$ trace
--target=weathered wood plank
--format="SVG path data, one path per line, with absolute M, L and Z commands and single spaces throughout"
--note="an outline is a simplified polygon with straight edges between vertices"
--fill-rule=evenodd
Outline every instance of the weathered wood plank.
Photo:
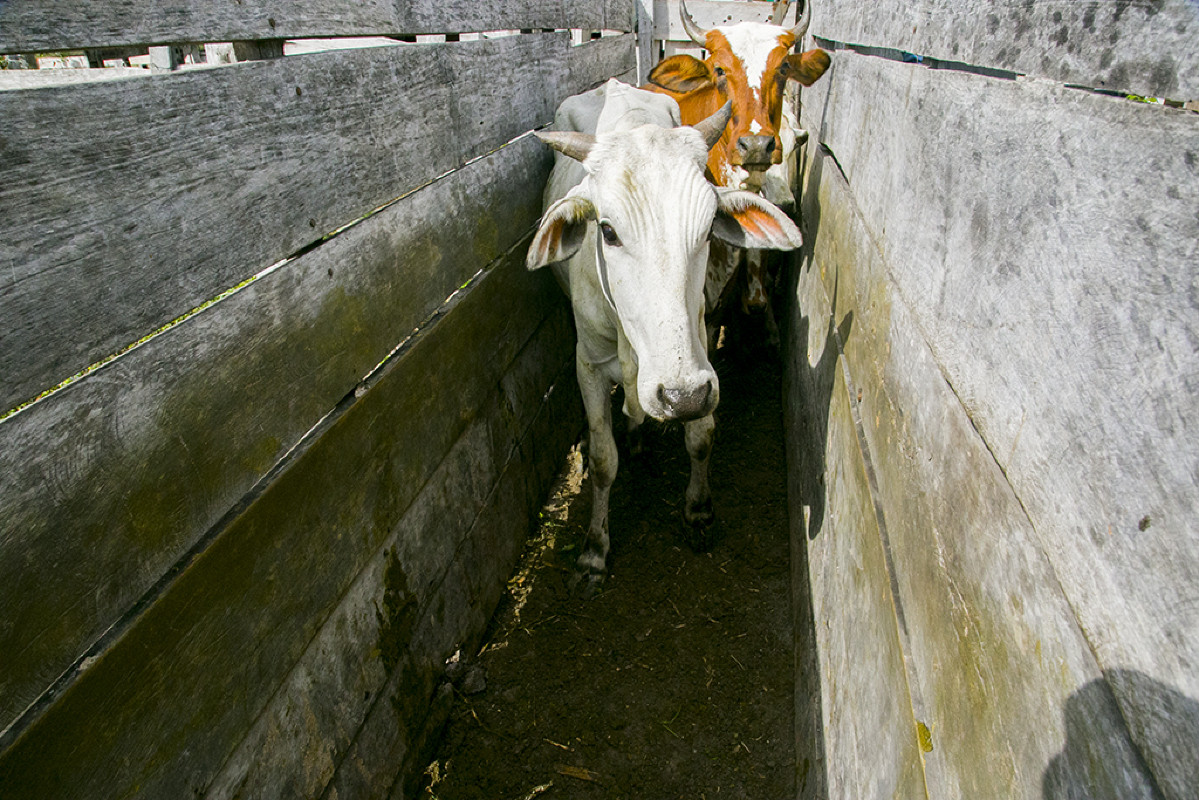
M 546 313 L 564 301 L 550 277 L 526 273 L 520 249 L 476 283 L 390 363 L 376 384 L 360 398 L 349 398 L 250 505 L 240 512 L 106 651 L 98 654 L 0 758 L 0 784 L 11 797 L 138 796 L 176 798 L 202 791 L 362 570 L 368 565 L 445 455 L 496 392 L 496 386 Z
M 166 5 L 148 0 L 118 3 L 107 0 L 9 0 L 0 9 L 0 52 L 35 52 L 128 45 L 405 34 L 428 34 L 519 29 L 604 28 L 628 32 L 633 30 L 633 0 L 508 0 L 482 4 L 473 0 L 329 0 L 316 4 L 293 0 L 274 2 L 250 0 L 229 4 L 185 0 Z
M 0 424 L 0 589 L 0 648 L 5 666 L 0 672 L 0 729 L 4 728 L 145 592 L 329 410 L 473 273 L 503 253 L 536 223 L 550 160 L 544 147 L 530 136 L 460 170 L 387 209 L 53 397 Z
M 527 470 L 524 487 L 517 471 L 509 470 L 497 484 L 441 583 L 435 588 L 433 606 L 443 611 L 426 616 L 415 628 L 409 657 L 384 685 L 322 797 L 385 797 L 399 770 L 401 782 L 428 766 L 413 754 L 411 728 L 424 703 L 414 713 L 406 708 L 413 674 L 428 672 L 441 675 L 446 658 L 460 647 L 466 657 L 477 651 L 480 631 L 476 629 L 468 637 L 461 634 L 473 620 L 489 621 L 495 601 L 511 573 L 514 540 L 502 533 L 514 521 L 533 525 L 543 497 L 527 497 L 532 486 L 545 486 L 560 466 L 562 454 L 576 439 L 583 417 L 575 383 L 573 356 L 521 444 L 522 470 Z M 490 571 L 489 598 L 473 599 L 471 608 L 462 608 L 461 599 L 471 595 L 471 587 L 485 585 L 465 553 L 484 541 L 494 541 L 498 533 L 507 544 L 507 555 L 491 547 L 477 565 Z M 390 797 L 413 796 L 396 791 Z
M 656 63 L 657 56 L 654 39 L 654 0 L 636 0 L 638 69 L 635 85 L 645 85 L 649 72 Z
M 772 11 L 772 3 L 763 1 L 739 0 L 688 0 L 687 6 L 692 17 L 700 27 L 707 28 L 747 21 L 769 21 Z M 654 38 L 660 40 L 683 42 L 691 41 L 682 24 L 678 0 L 654 0 Z
M 885 563 L 862 459 L 858 450 L 846 387 L 836 359 L 835 342 L 826 342 L 833 352 L 812 353 L 817 363 L 834 369 L 821 380 L 833 380 L 820 397 L 790 395 L 788 405 L 792 412 L 788 432 L 790 448 L 810 446 L 811 421 L 793 415 L 799 408 L 823 410 L 825 449 L 819 453 L 827 492 L 817 513 L 828 511 L 819 528 L 805 530 L 807 547 L 821 697 L 825 792 L 824 797 L 924 797 L 926 793 L 912 702 L 909 697 Z M 807 341 L 791 348 L 801 359 L 792 369 L 806 368 Z M 811 506 L 790 512 L 810 521 L 815 510 Z M 814 475 L 791 475 L 792 482 L 813 479 Z
M 137 67 L 111 67 L 102 69 L 76 69 L 16 70 L 10 69 L 0 70 L 0 92 L 19 89 L 34 89 L 73 84 L 147 77 L 147 71 Z
M 561 33 L 462 43 L 330 52 L 129 81 L 0 93 L 0 114 L 7 122 L 0 158 L 5 177 L 0 189 L 0 315 L 6 323 L 0 331 L 0 408 L 9 409 L 192 309 L 271 264 L 402 194 L 548 120 L 562 98 L 635 67 L 632 35 L 611 38 L 572 49 Z M 49 136 L 69 119 L 70 135 Z
M 898 623 L 908 661 L 908 681 L 929 750 L 923 756 L 930 798 L 998 796 L 1044 800 L 1042 777 L 1067 738 L 1069 725 L 1064 714 L 1073 694 L 1103 677 L 1021 506 L 940 372 L 918 328 L 890 284 L 886 264 L 865 221 L 858 217 L 848 188 L 829 156 L 819 156 L 804 193 L 816 236 L 814 265 L 824 283 L 802 296 L 812 332 L 826 331 L 830 295 L 837 301 L 836 317 L 853 320 L 840 325 L 860 433 L 858 445 L 866 445 L 875 477 L 875 497 L 885 521 Z M 1073 712 L 1086 726 L 1103 759 L 1072 763 L 1053 777 L 1052 793 L 1083 785 L 1104 797 L 1153 797 L 1151 780 L 1142 766 L 1109 692 L 1083 701 Z M 834 576 L 820 592 L 836 603 L 856 590 L 846 576 Z M 845 454 L 834 444 L 828 448 L 830 467 Z M 830 477 L 828 489 L 834 522 L 836 486 Z
M 1199 677 L 1191 667 L 1199 655 L 1195 594 L 1199 540 L 1190 522 L 1199 514 L 1199 460 L 1191 433 L 1199 422 L 1193 341 L 1199 340 L 1199 312 L 1193 292 L 1177 280 L 1194 260 L 1199 234 L 1199 127 L 1191 116 L 1046 85 L 999 81 L 842 54 L 831 75 L 804 95 L 808 124 L 832 150 L 886 264 L 896 297 L 927 344 L 931 360 L 1017 498 L 1101 669 L 1153 677 L 1110 682 L 1134 741 L 1167 796 L 1182 796 L 1194 784 L 1199 711 L 1164 711 L 1163 693 L 1199 697 Z M 928 422 L 911 440 L 914 450 L 945 459 L 938 427 Z M 907 408 L 926 390 L 914 385 L 891 403 L 909 415 L 894 430 L 910 428 L 920 416 Z M 951 494 L 961 474 L 928 474 L 926 484 Z M 983 627 L 1004 618 L 993 583 L 987 606 Z M 902 360 L 883 377 L 894 384 L 916 371 Z M 997 560 L 982 558 L 962 576 L 989 574 Z
M 245 796 L 249 787 L 259 799 L 321 796 L 371 708 L 379 703 L 394 713 L 387 683 L 403 662 L 424 664 L 439 671 L 449 653 L 443 650 L 478 638 L 489 615 L 491 594 L 473 590 L 467 599 L 479 612 L 476 627 L 447 626 L 436 643 L 409 640 L 414 620 L 426 619 L 455 559 L 473 532 L 493 527 L 503 546 L 490 547 L 483 562 L 491 571 L 490 584 L 502 587 L 514 565 L 515 555 L 552 475 L 538 469 L 537 459 L 556 465 L 572 440 L 582 416 L 552 432 L 534 424 L 547 408 L 547 385 L 558 394 L 574 395 L 573 338 L 565 304 L 543 324 L 521 353 L 499 387 L 430 478 L 376 556 L 362 573 L 207 791 L 209 799 Z M 384 782 L 393 781 L 397 764 L 392 761 L 371 772 Z M 407 743 L 398 730 L 386 744 L 388 752 Z M 539 452 L 528 446 L 535 427 L 546 448 Z M 355 774 L 365 767 L 364 752 L 352 759 Z M 340 796 L 368 797 L 378 793 L 358 791 Z M 518 508 L 497 507 L 515 502 Z
M 669 58 L 675 55 L 689 55 L 701 60 L 706 56 L 706 51 L 702 48 L 689 42 L 681 43 L 673 41 L 666 41 L 663 46 L 663 58 Z
M 1052 0 L 971 0 L 965 3 L 960 0 L 887 0 L 875 3 L 830 3 L 817 5 L 811 30 L 814 35 L 841 42 L 893 48 L 936 58 L 1011 71 L 1089 87 L 1186 100 L 1199 98 L 1199 6 L 1190 0 L 1154 0 L 1150 2 L 1085 2 L 1063 3 Z

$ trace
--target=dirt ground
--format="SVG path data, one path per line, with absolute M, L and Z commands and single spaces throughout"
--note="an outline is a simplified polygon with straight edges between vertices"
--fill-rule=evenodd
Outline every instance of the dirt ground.
M 498 800 L 624 798 L 710 800 L 794 797 L 793 677 L 785 471 L 778 356 L 771 350 L 729 344 L 716 352 L 722 392 L 711 478 L 717 519 L 716 542 L 708 553 L 696 553 L 685 544 L 681 511 L 688 469 L 680 425 L 645 427 L 645 453 L 635 461 L 624 450 L 611 504 L 611 573 L 601 594 L 587 601 L 571 594 L 569 583 L 591 507 L 590 483 L 579 474 L 580 455 L 573 453 L 489 631 L 485 647 L 465 673 L 439 750 L 427 773 L 423 800 Z

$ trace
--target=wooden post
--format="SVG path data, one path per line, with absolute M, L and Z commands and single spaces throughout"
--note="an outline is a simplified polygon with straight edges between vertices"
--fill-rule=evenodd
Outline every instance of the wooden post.
M 638 85 L 643 85 L 647 82 L 649 72 L 657 61 L 657 54 L 654 45 L 654 0 L 637 0 L 637 21 L 636 25 L 637 37 L 638 67 Z
M 210 65 L 234 63 L 235 59 L 234 50 L 232 43 L 206 43 L 204 47 L 206 63 Z
M 238 62 L 279 58 L 283 57 L 284 39 L 268 39 L 266 40 L 238 41 L 233 42 L 234 57 Z
M 164 46 L 156 46 L 148 48 L 150 57 L 151 71 L 156 72 L 164 72 L 176 70 L 183 60 L 182 49 L 176 46 L 166 45 Z

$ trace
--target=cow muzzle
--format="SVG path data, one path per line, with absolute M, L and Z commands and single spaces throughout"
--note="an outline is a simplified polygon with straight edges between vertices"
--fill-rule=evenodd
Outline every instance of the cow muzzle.
M 666 418 L 684 421 L 698 419 L 708 415 L 715 409 L 715 395 L 712 381 L 708 380 L 699 386 L 687 389 L 669 388 L 659 384 L 656 394 L 657 398 Z
M 736 144 L 736 163 L 747 169 L 764 169 L 769 167 L 773 164 L 781 162 L 781 152 L 776 145 L 775 137 L 766 135 L 746 135 L 738 138 Z

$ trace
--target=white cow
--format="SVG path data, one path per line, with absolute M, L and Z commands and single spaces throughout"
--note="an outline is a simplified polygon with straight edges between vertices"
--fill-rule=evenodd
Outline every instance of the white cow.
M 558 152 L 545 195 L 546 210 L 526 258 L 529 270 L 551 265 L 572 303 L 578 337 L 576 356 L 577 375 L 589 426 L 589 468 L 594 489 L 593 513 L 578 569 L 585 593 L 593 593 L 606 575 L 609 546 L 608 495 L 619 465 L 609 409 L 612 386 L 624 386 L 624 412 L 634 427 L 648 415 L 658 420 L 683 420 L 691 467 L 684 517 L 688 524 L 702 529 L 714 520 L 707 476 L 715 423 L 712 414 L 719 402 L 719 380 L 708 358 L 704 319 L 704 285 L 710 235 L 743 247 L 793 249 L 801 245 L 800 231 L 782 212 L 756 194 L 712 186 L 703 176 L 709 148 L 719 139 L 731 114 L 729 105 L 694 127 L 682 127 L 675 100 L 612 80 L 596 90 L 567 99 L 558 110 L 553 131 L 537 135 Z

